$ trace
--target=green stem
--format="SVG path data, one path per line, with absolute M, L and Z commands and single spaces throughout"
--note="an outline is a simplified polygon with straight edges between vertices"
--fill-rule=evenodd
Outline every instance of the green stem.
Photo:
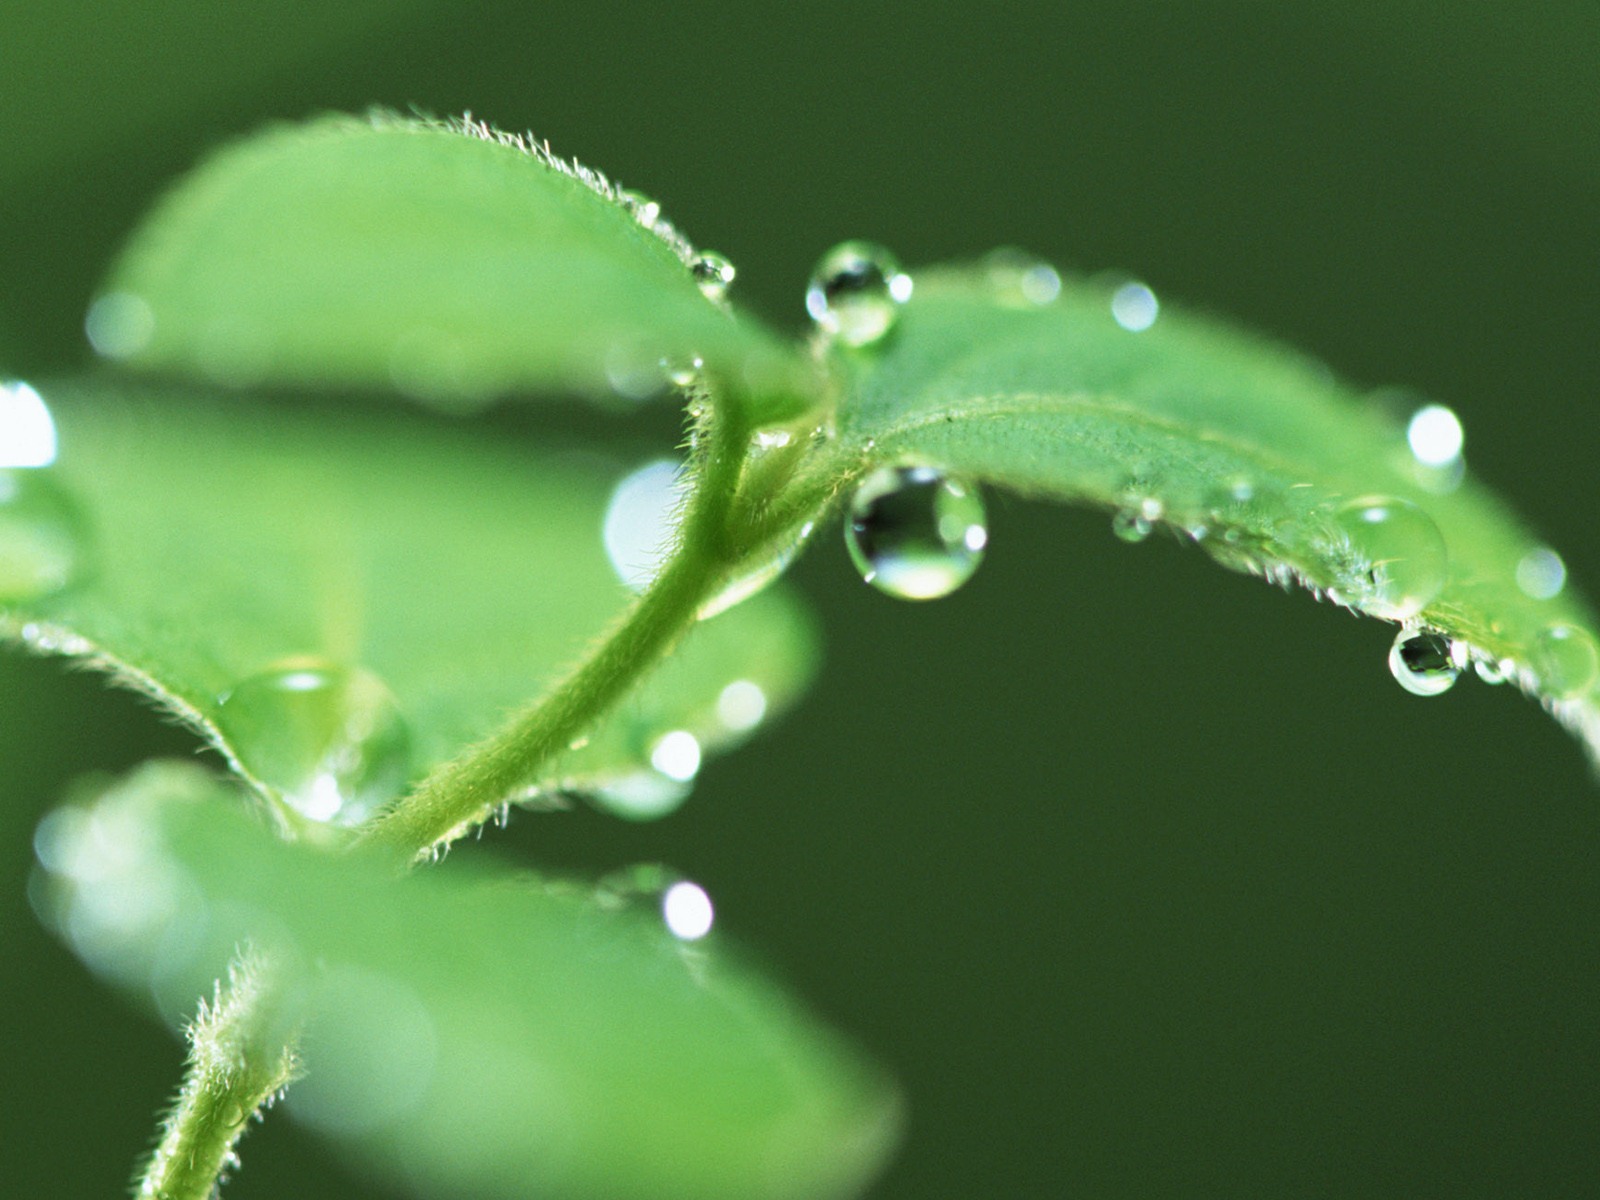
M 433 771 L 410 795 L 368 829 L 360 841 L 412 858 L 481 822 L 598 720 L 659 661 L 694 624 L 700 609 L 733 564 L 737 545 L 728 524 L 748 444 L 748 428 L 731 414 L 721 414 L 700 430 L 704 451 L 697 474 L 698 483 L 682 527 L 679 547 L 645 595 L 601 644 L 560 684 L 481 743 Z
M 205 1005 L 190 1032 L 191 1050 L 186 1078 L 156 1148 L 140 1180 L 135 1196 L 152 1200 L 209 1200 L 216 1195 L 224 1173 L 237 1162 L 235 1147 L 253 1116 L 291 1082 L 295 1072 L 294 1052 L 275 1017 L 275 996 L 259 962 L 247 957 L 231 967 L 226 991 L 220 985 L 214 1003 Z

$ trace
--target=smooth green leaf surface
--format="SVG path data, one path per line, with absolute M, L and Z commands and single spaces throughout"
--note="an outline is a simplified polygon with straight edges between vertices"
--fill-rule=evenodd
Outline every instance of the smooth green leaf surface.
M 630 601 L 602 546 L 601 528 L 611 490 L 630 465 L 578 448 L 539 447 L 444 420 L 382 409 L 220 401 L 165 391 L 79 384 L 43 388 L 60 426 L 61 461 L 47 472 L 0 473 L 35 490 L 45 487 L 74 511 L 67 587 L 30 596 L 6 590 L 8 564 L 49 557 L 60 523 L 31 520 L 27 504 L 0 505 L 0 632 L 40 648 L 82 656 L 151 693 L 262 781 L 265 750 L 252 740 L 318 717 L 301 706 L 280 709 L 242 684 L 306 665 L 372 672 L 380 684 L 356 686 L 350 702 L 359 708 L 387 688 L 411 752 L 388 780 L 390 791 L 485 735 L 572 665 Z M 586 790 L 630 781 L 647 770 L 653 743 L 670 731 L 686 731 L 708 750 L 747 737 L 751 694 L 775 714 L 805 686 L 813 655 L 811 625 L 793 599 L 772 590 L 700 625 L 673 656 L 578 749 L 529 785 Z M 743 718 L 728 722 L 722 692 L 734 682 L 747 683 Z
M 1408 569 L 1406 547 L 1385 560 L 1339 519 L 1340 508 L 1374 496 L 1399 498 L 1420 507 L 1441 534 L 1448 561 L 1440 589 L 1410 620 L 1467 643 L 1474 658 L 1499 666 L 1600 750 L 1600 682 L 1594 677 L 1594 613 L 1570 585 L 1543 599 L 1527 581 L 1529 557 L 1546 551 L 1469 473 L 1463 482 L 1413 456 L 1402 419 L 1338 381 L 1318 362 L 1214 321 L 1163 307 L 1148 328 L 1127 328 L 1112 315 L 1117 284 L 1068 279 L 1054 301 L 1028 304 L 1002 264 L 923 272 L 891 338 L 875 352 L 835 354 L 847 382 L 837 419 L 841 453 L 860 472 L 882 463 L 924 463 L 1027 493 L 1098 505 L 1167 526 L 1230 566 L 1290 583 L 1379 615 L 1396 616 L 1369 600 L 1373 572 Z M 1128 325 L 1142 325 L 1144 296 L 1123 294 Z
M 390 861 L 321 853 L 283 843 L 245 815 L 233 793 L 190 764 L 155 763 L 127 778 L 94 805 L 60 809 L 42 825 L 37 844 L 50 881 L 45 906 L 54 924 L 92 966 L 182 1019 L 243 942 L 278 972 L 285 1030 L 305 1022 L 306 1078 L 289 1089 L 289 1110 L 420 1195 L 485 1197 L 797 1198 L 854 1195 L 893 1145 L 898 1103 L 885 1080 L 775 988 L 733 959 L 716 934 L 691 945 L 670 936 L 653 904 L 600 904 L 586 888 L 443 866 L 396 879 Z
M 461 127 L 377 115 L 370 118 L 330 117 L 309 124 L 276 128 L 222 151 L 177 186 L 134 236 L 89 317 L 90 335 L 103 352 L 141 366 L 183 370 L 223 383 L 337 384 L 399 390 L 422 400 L 461 405 L 508 393 L 571 391 L 636 399 L 666 389 L 662 360 L 681 365 L 702 357 L 712 375 L 776 416 L 803 400 L 812 386 L 806 363 L 752 320 L 703 295 L 691 272 L 696 252 L 666 220 L 621 201 L 609 179 L 555 157 L 541 143 L 499 135 L 470 120 Z

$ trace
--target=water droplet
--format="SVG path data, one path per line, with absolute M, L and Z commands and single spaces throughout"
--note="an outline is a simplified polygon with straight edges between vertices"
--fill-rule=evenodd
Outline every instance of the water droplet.
M 617 189 L 616 194 L 618 201 L 626 211 L 630 213 L 638 223 L 648 228 L 653 228 L 659 221 L 661 214 L 661 205 L 643 193 L 629 189 Z
M 717 301 L 724 299 L 736 276 L 736 268 L 725 256 L 711 251 L 699 253 L 692 265 L 692 274 L 702 293 L 712 300 Z
M 30 469 L 0 469 L 0 602 L 30 601 L 61 591 L 73 581 L 83 564 L 86 525 L 75 503 L 48 472 Z
M 720 588 L 698 611 L 698 619 L 707 620 L 728 610 L 757 594 L 777 579 L 795 559 L 814 531 L 815 523 L 808 520 L 763 556 L 744 565 L 725 580 Z
M 817 264 L 806 291 L 806 309 L 820 329 L 852 348 L 869 346 L 883 339 L 895 325 L 899 307 L 912 296 L 912 278 L 902 271 L 896 258 L 885 248 L 865 241 L 849 241 L 832 248 Z
M 1542 630 L 1536 639 L 1532 664 L 1545 691 L 1556 698 L 1563 699 L 1574 697 L 1589 689 L 1600 675 L 1600 651 L 1593 637 L 1583 628 L 1565 623 L 1555 623 Z
M 39 393 L 26 382 L 0 382 L 0 468 L 39 468 L 51 465 L 56 459 L 58 448 L 57 434 L 53 418 Z
M 746 732 L 760 724 L 768 709 L 768 701 L 764 690 L 755 682 L 748 680 L 736 680 L 723 688 L 719 695 L 716 707 L 718 719 L 727 730 L 734 732 Z
M 673 459 L 659 459 L 645 464 L 622 478 L 612 492 L 603 521 L 602 535 L 607 555 L 619 579 L 633 592 L 643 592 L 657 575 L 676 535 L 678 511 L 682 498 L 680 464 Z
M 110 292 L 99 297 L 91 305 L 85 317 L 85 333 L 94 350 L 103 357 L 114 359 L 130 358 L 145 350 L 152 339 L 155 328 L 155 317 L 149 304 L 140 295 L 124 292 Z
M 650 765 L 662 775 L 671 780 L 681 783 L 691 782 L 698 774 L 702 760 L 702 753 L 699 741 L 692 733 L 684 730 L 674 730 L 664 735 L 655 742 L 650 751 Z
M 1023 251 L 1012 248 L 1001 248 L 984 257 L 983 267 L 990 285 L 1001 303 L 1017 307 L 1038 307 L 1050 304 L 1059 296 L 1062 286 L 1060 274 L 1054 266 Z
M 681 389 L 688 389 L 697 383 L 704 368 L 704 362 L 702 358 L 696 356 L 683 359 L 664 359 L 661 365 L 671 383 Z
M 642 769 L 602 781 L 587 791 L 584 796 L 595 807 L 611 815 L 634 821 L 648 821 L 662 818 L 678 810 L 692 792 L 691 783 L 672 779 L 650 766 Z
M 1406 691 L 1419 696 L 1439 695 L 1453 686 L 1468 660 L 1465 646 L 1438 632 L 1424 629 L 1400 630 L 1388 655 L 1389 668 L 1394 677 Z
M 243 766 L 259 780 L 278 792 L 289 806 L 312 821 L 343 826 L 357 825 L 399 794 L 408 780 L 411 763 L 411 737 L 390 691 L 373 673 L 361 668 L 343 669 L 314 658 L 291 660 L 246 680 L 220 699 L 217 721 Z
M 1138 509 L 1122 509 L 1112 515 L 1112 529 L 1115 536 L 1122 541 L 1133 544 L 1144 541 L 1149 535 L 1152 529 L 1151 522 L 1144 517 Z
M 1110 302 L 1112 316 L 1118 325 L 1131 332 L 1141 332 L 1150 328 L 1158 319 L 1160 304 L 1155 294 L 1147 285 L 1137 281 L 1129 281 L 1116 288 Z
M 1497 659 L 1479 658 L 1474 661 L 1473 665 L 1478 678 L 1487 685 L 1496 686 L 1501 685 L 1516 674 L 1516 664 L 1512 659 L 1506 658 Z
M 711 931 L 714 923 L 714 909 L 708 893 L 699 885 L 683 879 L 669 886 L 662 896 L 661 907 L 663 919 L 669 931 L 680 940 L 693 941 L 703 938 Z
M 976 570 L 988 541 L 983 502 L 974 487 L 927 467 L 885 467 L 872 472 L 861 484 L 852 501 L 845 533 L 849 552 L 865 581 L 887 594 L 901 599 L 923 600 L 943 597 L 960 587 Z
M 1407 441 L 1417 462 L 1425 466 L 1435 468 L 1447 467 L 1461 456 L 1464 443 L 1463 428 L 1456 414 L 1450 408 L 1436 404 L 1428 404 L 1416 410 L 1407 424 Z
M 1414 616 L 1440 594 L 1447 580 L 1448 558 L 1444 540 L 1433 520 L 1412 502 L 1392 497 L 1366 496 L 1342 505 L 1334 515 L 1335 524 L 1345 537 L 1356 560 L 1345 579 L 1329 591 L 1339 600 L 1376 616 L 1400 621 Z
M 1524 594 L 1536 600 L 1546 600 L 1554 598 L 1564 590 L 1567 574 L 1564 562 L 1558 553 L 1547 547 L 1539 547 L 1527 553 L 1518 563 L 1515 573 L 1517 585 Z

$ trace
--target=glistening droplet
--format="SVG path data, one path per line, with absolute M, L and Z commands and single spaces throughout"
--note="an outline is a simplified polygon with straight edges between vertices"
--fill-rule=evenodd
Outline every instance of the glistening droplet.
M 912 278 L 902 271 L 897 260 L 887 249 L 866 241 L 848 241 L 832 248 L 818 263 L 809 282 L 806 294 L 806 309 L 821 330 L 848 346 L 862 347 L 877 343 L 889 333 L 897 318 L 899 307 L 912 296 Z
M 1141 332 L 1150 328 L 1158 319 L 1160 306 L 1157 296 L 1147 285 L 1137 281 L 1129 281 L 1116 288 L 1111 298 L 1110 305 L 1113 318 L 1120 327 L 1131 332 Z
M 693 276 L 701 291 L 707 298 L 717 301 L 724 299 L 736 276 L 736 268 L 725 256 L 711 251 L 701 252 L 695 259 L 691 268 Z
M 1131 544 L 1145 541 L 1152 529 L 1151 522 L 1144 517 L 1137 508 L 1121 509 L 1112 515 L 1112 531 L 1118 539 Z
M 1347 540 L 1354 560 L 1333 590 L 1339 600 L 1370 614 L 1388 619 L 1403 620 L 1414 616 L 1439 595 L 1447 581 L 1448 559 L 1443 537 L 1430 517 L 1410 501 L 1386 496 L 1365 496 L 1341 506 L 1334 515 L 1335 524 Z
M 1397 636 L 1388 655 L 1389 668 L 1394 677 L 1406 691 L 1418 696 L 1432 696 L 1440 694 L 1452 687 L 1467 663 L 1466 649 L 1445 635 L 1431 630 L 1402 630 Z
M 1436 404 L 1427 404 L 1417 409 L 1407 424 L 1407 442 L 1417 462 L 1427 467 L 1438 468 L 1447 467 L 1461 457 L 1464 444 L 1464 432 L 1458 417 L 1450 408 Z
M 1533 654 L 1533 667 L 1545 692 L 1559 699 L 1571 698 L 1588 690 L 1600 675 L 1600 651 L 1593 637 L 1584 628 L 1566 623 L 1555 623 L 1542 630 L 1536 639 Z
M 865 581 L 889 595 L 909 601 L 943 597 L 958 588 L 976 571 L 988 540 L 983 502 L 973 486 L 928 467 L 885 467 L 872 472 L 860 485 L 852 501 L 846 526 L 848 551 Z
M 1531 598 L 1539 600 L 1553 599 L 1563 591 L 1566 583 L 1567 573 L 1564 561 L 1558 553 L 1549 547 L 1539 547 L 1527 553 L 1518 563 L 1515 572 L 1515 579 L 1520 590 Z
M 617 189 L 616 194 L 618 201 L 626 211 L 630 213 L 638 223 L 648 228 L 654 227 L 660 218 L 661 208 L 658 203 L 643 193 L 632 189 Z
M 0 469 L 0 603 L 33 600 L 64 590 L 75 578 L 83 565 L 87 526 L 75 503 L 49 472 L 33 469 Z
M 344 669 L 320 659 L 294 659 L 243 681 L 220 700 L 217 721 L 244 768 L 279 794 L 289 806 L 308 820 L 342 826 L 357 825 L 402 791 L 411 768 L 411 737 L 390 691 L 373 673 L 361 668 Z
M 684 941 L 697 941 L 710 933 L 714 923 L 714 909 L 708 893 L 699 885 L 687 880 L 680 880 L 666 889 L 662 896 L 661 907 L 664 922 L 672 935 Z
M 0 382 L 0 468 L 41 468 L 51 465 L 57 457 L 58 441 L 53 418 L 39 393 L 24 381 Z

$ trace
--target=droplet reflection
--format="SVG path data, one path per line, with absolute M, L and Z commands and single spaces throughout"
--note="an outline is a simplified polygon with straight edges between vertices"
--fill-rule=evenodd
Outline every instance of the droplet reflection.
M 906 600 L 926 600 L 947 596 L 969 579 L 982 559 L 988 536 L 983 502 L 973 486 L 928 467 L 888 467 L 875 470 L 862 482 L 852 501 L 845 531 L 848 551 L 865 581 L 889 595 Z
M 1153 326 L 1159 315 L 1160 307 L 1158 299 L 1152 289 L 1139 281 L 1130 281 L 1119 286 L 1113 293 L 1110 304 L 1112 316 L 1118 325 L 1129 332 L 1142 332 Z
M 1527 553 L 1518 563 L 1515 573 L 1516 582 L 1520 590 L 1531 599 L 1548 600 L 1558 596 L 1564 589 L 1567 577 L 1567 571 L 1563 560 L 1557 552 L 1548 547 L 1539 547 Z
M 864 347 L 878 342 L 888 334 L 897 319 L 899 306 L 909 300 L 913 289 L 912 277 L 902 271 L 897 260 L 887 249 L 866 241 L 848 241 L 833 248 L 819 261 L 807 286 L 806 309 L 820 329 L 850 347 Z
M 1388 657 L 1389 668 L 1396 681 L 1411 694 L 1427 697 L 1441 694 L 1452 687 L 1467 664 L 1466 648 L 1442 634 L 1429 629 L 1403 630 L 1397 635 Z
M 669 931 L 680 940 L 687 941 L 699 940 L 711 932 L 714 922 L 714 909 L 708 893 L 696 883 L 685 880 L 670 885 L 662 896 L 661 909 L 664 921 Z

